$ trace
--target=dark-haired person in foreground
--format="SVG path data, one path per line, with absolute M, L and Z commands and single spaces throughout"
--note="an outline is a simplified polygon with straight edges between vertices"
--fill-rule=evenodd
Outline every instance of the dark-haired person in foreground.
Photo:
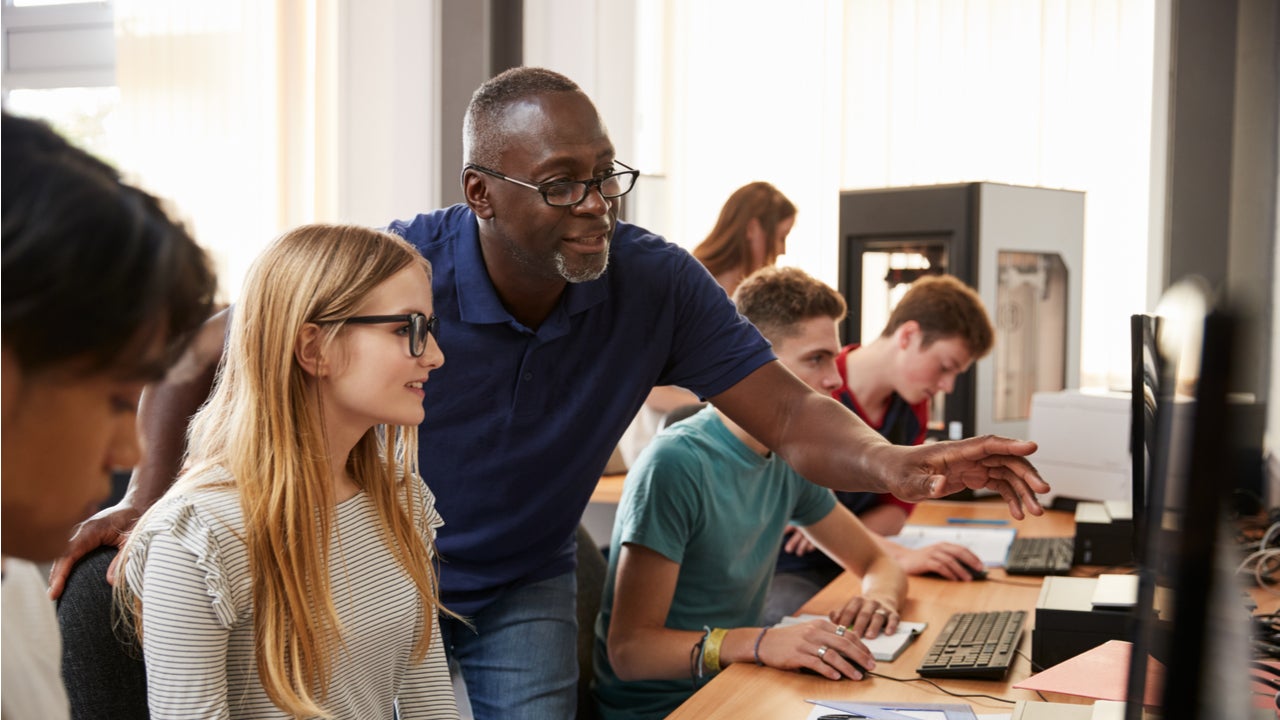
M 160 379 L 211 310 L 215 281 L 205 255 L 181 226 L 169 218 L 155 198 L 122 182 L 115 170 L 64 141 L 44 123 L 5 114 L 2 120 L 2 166 L 0 194 L 3 210 L 2 342 L 2 548 L 3 560 L 2 701 L 4 718 L 66 718 L 69 711 L 60 671 L 61 647 L 53 603 L 47 598 L 44 580 L 33 563 L 50 561 L 64 553 L 76 524 L 88 517 L 109 495 L 111 471 L 133 467 L 142 455 L 135 425 L 139 397 L 145 384 Z
M 1036 449 L 1030 442 L 988 437 L 916 448 L 894 447 L 834 400 L 815 392 L 779 364 L 766 341 L 735 309 L 725 292 L 690 254 L 642 228 L 618 221 L 619 198 L 631 190 L 638 173 L 619 160 L 594 104 L 573 81 L 548 69 L 521 67 L 499 74 L 474 92 L 464 123 L 462 187 L 467 202 L 390 225 L 430 259 L 442 344 L 450 360 L 425 388 L 428 417 L 420 427 L 421 468 L 446 523 L 438 535 L 443 605 L 471 619 L 470 625 L 444 617 L 441 625 L 447 649 L 460 666 L 476 718 L 564 718 L 573 716 L 577 693 L 575 532 L 592 491 L 622 433 L 655 385 L 677 385 L 696 391 L 814 482 L 837 488 L 889 492 L 909 500 L 947 495 L 967 487 L 991 489 L 1005 498 L 1014 517 L 1043 512 L 1034 494 L 1049 490 L 1025 457 Z M 112 541 L 173 481 L 179 461 L 174 453 L 166 471 L 160 462 L 134 477 L 130 501 L 83 526 L 71 556 Z M 185 384 L 172 389 L 157 418 L 188 418 L 209 391 Z M 182 422 L 149 422 L 166 448 L 180 447 Z

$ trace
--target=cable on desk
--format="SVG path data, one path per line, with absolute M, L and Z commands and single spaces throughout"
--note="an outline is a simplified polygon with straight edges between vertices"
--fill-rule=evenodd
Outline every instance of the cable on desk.
M 1276 709 L 1280 711 L 1280 682 L 1273 677 L 1280 675 L 1280 670 L 1267 664 L 1256 661 L 1251 661 L 1251 680 L 1256 683 L 1261 684 L 1275 691 L 1274 695 L 1254 689 L 1252 694 L 1270 697 Z
M 1280 595 L 1280 590 L 1276 590 L 1280 583 L 1275 576 L 1280 569 L 1280 547 L 1272 546 L 1280 532 L 1280 522 L 1273 520 L 1257 544 L 1247 540 L 1242 546 L 1252 551 L 1244 559 L 1236 569 L 1237 574 L 1250 576 L 1257 586 L 1274 595 Z
M 1033 673 L 1042 672 L 1045 668 L 1039 666 L 1025 653 L 1020 648 L 1015 650 L 1016 655 L 1026 659 L 1031 668 Z
M 1274 613 L 1253 615 L 1252 645 L 1256 656 L 1276 659 L 1280 657 L 1280 614 Z
M 1016 655 L 1026 659 L 1033 673 L 1041 672 L 1044 668 L 1037 665 L 1030 657 L 1020 649 L 1016 649 L 1015 652 Z M 1038 688 L 1035 692 L 1040 699 L 1045 702 L 1050 702 Z
M 1268 664 L 1257 660 L 1252 660 L 1250 664 L 1253 671 L 1269 674 L 1280 678 L 1280 668 Z
M 865 671 L 867 675 L 901 683 L 918 682 L 923 682 L 928 684 L 947 695 L 959 698 L 986 698 L 995 701 L 1012 705 L 1017 703 L 1016 701 L 981 693 L 959 693 L 948 690 L 930 679 L 919 676 L 908 678 L 902 678 L 890 676 L 873 671 Z
M 1280 690 L 1273 696 L 1269 693 L 1253 689 L 1252 694 L 1258 696 L 1271 698 L 1276 709 L 1280 712 Z

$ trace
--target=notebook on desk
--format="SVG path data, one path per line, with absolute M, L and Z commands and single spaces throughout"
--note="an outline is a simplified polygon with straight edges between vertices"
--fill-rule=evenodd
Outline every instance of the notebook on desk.
M 1089 705 L 1027 701 L 1018 701 L 1010 720 L 1124 720 L 1125 703 L 1101 700 Z
M 980 527 L 949 525 L 945 526 L 921 525 L 909 524 L 904 526 L 899 534 L 888 538 L 902 546 L 914 549 L 941 542 L 948 542 L 962 545 L 971 550 L 988 567 L 1003 567 L 1010 548 L 1016 537 L 1016 530 L 1010 527 Z
M 971 706 L 959 703 L 887 702 L 860 702 L 840 700 L 805 699 L 816 707 L 809 714 L 810 720 L 820 720 L 825 717 L 832 717 L 831 711 L 836 711 L 835 717 L 865 718 L 869 720 L 977 720 L 977 716 Z
M 878 662 L 891 662 L 897 659 L 905 649 L 928 625 L 923 622 L 915 622 L 901 621 L 895 633 L 891 635 L 881 634 L 874 638 L 860 638 Z M 806 614 L 795 616 L 788 616 L 779 621 L 778 625 L 783 626 L 805 622 L 816 619 L 827 619 L 826 615 Z

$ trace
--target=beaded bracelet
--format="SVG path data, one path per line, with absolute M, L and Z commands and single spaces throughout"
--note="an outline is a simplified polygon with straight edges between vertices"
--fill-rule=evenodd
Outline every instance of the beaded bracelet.
M 762 628 L 756 639 L 753 650 L 754 660 L 757 666 L 763 666 L 764 664 L 760 656 L 760 646 L 764 636 L 771 626 L 767 626 Z
M 690 662 L 690 677 L 693 690 L 697 690 L 697 683 L 703 676 L 703 664 L 706 641 L 710 632 L 710 628 L 704 626 L 704 635 L 691 647 Z

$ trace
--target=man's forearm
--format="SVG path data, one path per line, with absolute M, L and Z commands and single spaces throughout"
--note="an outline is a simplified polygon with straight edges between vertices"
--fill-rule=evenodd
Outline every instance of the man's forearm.
M 901 452 L 836 400 L 813 391 L 777 362 L 771 362 L 756 370 L 730 389 L 710 399 L 722 412 L 758 440 L 784 458 L 795 469 L 812 482 L 837 490 L 891 492 L 896 460 Z
M 835 400 L 814 393 L 804 399 L 784 427 L 775 450 L 798 472 L 812 482 L 837 490 L 874 492 L 879 493 L 890 492 L 889 477 L 894 447 L 881 436 Z
M 139 407 L 139 428 L 145 449 L 144 459 L 133 471 L 124 499 L 125 503 L 142 513 L 159 499 L 175 480 L 181 468 L 185 451 L 186 428 L 191 417 L 207 397 L 213 378 L 213 367 L 208 372 L 181 385 L 163 382 L 147 388 Z

